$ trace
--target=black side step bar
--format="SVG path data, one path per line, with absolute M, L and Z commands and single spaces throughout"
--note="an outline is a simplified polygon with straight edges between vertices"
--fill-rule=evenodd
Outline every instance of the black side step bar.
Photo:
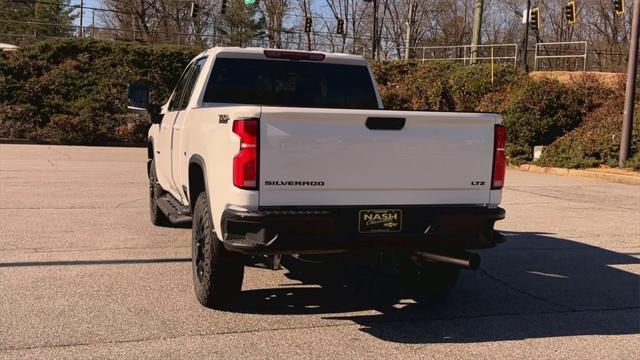
M 170 194 L 166 194 L 161 197 L 157 199 L 157 204 L 160 209 L 167 217 L 172 223 L 177 225 L 187 223 L 192 221 L 191 211 L 189 206 L 184 206 Z

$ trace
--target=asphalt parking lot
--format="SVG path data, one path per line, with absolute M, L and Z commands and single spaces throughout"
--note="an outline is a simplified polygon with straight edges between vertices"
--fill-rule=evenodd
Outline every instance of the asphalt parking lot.
M 519 358 L 585 358 L 640 359 L 640 187 L 601 181 L 508 171 L 503 203 L 508 218 L 497 225 L 509 238 L 500 248 L 482 251 L 483 265 L 477 272 L 464 272 L 457 287 L 444 304 L 423 304 L 387 296 L 391 290 L 374 276 L 362 275 L 355 290 L 343 291 L 320 286 L 286 269 L 276 272 L 253 266 L 247 268 L 243 290 L 244 305 L 229 313 L 202 308 L 193 296 L 190 261 L 190 230 L 154 227 L 149 223 L 145 166 L 146 149 L 25 145 L 0 145 L 0 358 L 167 358 L 190 357 L 217 358 Z

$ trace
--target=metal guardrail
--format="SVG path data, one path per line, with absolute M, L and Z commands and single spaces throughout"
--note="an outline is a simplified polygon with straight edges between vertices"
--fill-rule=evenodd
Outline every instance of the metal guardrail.
M 582 58 L 583 60 L 583 71 L 586 71 L 587 64 L 588 44 L 586 41 L 575 41 L 571 42 L 559 42 L 541 43 L 537 43 L 535 49 L 534 71 L 538 71 L 539 65 L 539 60 L 544 59 L 568 59 L 575 58 L 573 59 Z M 575 45 L 579 45 L 583 46 L 583 50 L 579 53 L 571 53 L 558 47 L 564 46 L 568 46 Z M 549 47 L 553 48 L 556 47 L 557 54 L 551 55 L 540 55 L 540 49 L 542 48 L 545 53 L 549 53 Z

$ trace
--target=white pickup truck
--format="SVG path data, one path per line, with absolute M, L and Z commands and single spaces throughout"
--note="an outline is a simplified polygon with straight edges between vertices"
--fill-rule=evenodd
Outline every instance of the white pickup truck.
M 217 308 L 233 305 L 241 291 L 246 257 L 256 255 L 268 255 L 276 263 L 284 253 L 299 256 L 360 250 L 394 255 L 393 260 L 401 263 L 406 282 L 431 294 L 444 293 L 453 286 L 461 268 L 478 268 L 479 256 L 464 250 L 493 247 L 504 238 L 493 229 L 495 221 L 503 219 L 506 213 L 499 206 L 505 171 L 505 129 L 498 114 L 484 113 L 384 111 L 371 70 L 363 56 L 253 48 L 213 48 L 195 57 L 184 71 L 166 105 L 149 105 L 149 89 L 143 82 L 129 85 L 129 109 L 148 112 L 153 122 L 148 136 L 148 165 L 151 221 L 158 226 L 192 222 L 192 265 L 196 297 L 205 306 Z

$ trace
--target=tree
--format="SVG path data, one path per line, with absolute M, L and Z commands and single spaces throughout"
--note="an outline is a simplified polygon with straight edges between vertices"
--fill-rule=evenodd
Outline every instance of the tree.
M 154 33 L 156 29 L 156 24 L 161 16 L 161 9 L 166 8 L 161 1 L 157 2 L 152 0 L 136 0 L 132 1 L 120 0 L 103 0 L 103 6 L 111 11 L 101 13 L 103 22 L 109 27 L 120 31 L 112 33 L 113 37 L 119 40 L 144 41 L 152 41 Z
M 291 31 L 284 26 L 286 14 L 290 11 L 290 0 L 264 0 L 260 2 L 260 7 L 259 9 L 265 25 L 266 34 L 270 47 L 283 48 L 283 32 Z
M 259 40 L 265 38 L 264 25 L 264 19 L 260 19 L 256 20 L 258 8 L 255 4 L 250 6 L 244 4 L 244 0 L 229 0 L 225 14 L 222 15 L 216 25 L 216 32 L 222 36 L 221 41 L 221 45 L 230 46 L 243 46 L 252 45 L 254 40 Z
M 169 0 L 103 0 L 103 7 L 110 10 L 101 13 L 102 20 L 108 28 L 114 29 L 110 37 L 123 40 L 158 43 L 194 44 L 204 47 L 213 45 L 214 30 L 216 22 L 219 18 L 220 0 L 194 0 L 193 2 L 199 5 L 199 10 L 197 16 L 192 18 L 190 14 L 191 1 Z
M 72 15 L 74 8 L 70 7 L 70 0 L 48 0 L 44 1 L 36 1 L 34 8 L 34 21 L 43 24 L 39 25 L 35 25 L 37 33 L 43 36 L 53 36 L 57 37 L 64 36 L 69 36 L 72 32 L 72 23 L 76 16 Z
M 13 42 L 19 45 L 33 40 L 34 37 L 69 36 L 72 34 L 72 26 L 74 18 L 73 12 L 74 8 L 70 6 L 70 0 L 54 0 L 22 1 L 0 0 L 0 8 L 3 9 L 0 13 L 0 33 L 5 34 L 16 34 L 16 36 L 6 36 L 5 41 Z
M 358 0 L 326 0 L 333 19 L 325 21 L 328 37 L 333 49 L 336 48 L 343 53 L 349 46 L 352 53 L 362 53 L 362 46 L 368 47 L 371 44 L 365 44 L 362 35 L 365 31 L 362 26 L 369 3 Z M 344 34 L 338 37 L 336 33 L 337 22 L 340 18 L 344 21 Z M 334 47 L 337 41 L 341 45 L 338 47 Z
M 312 0 L 298 0 L 298 5 L 303 16 L 301 18 L 302 27 L 304 27 L 305 22 L 307 17 L 313 17 L 312 10 L 311 12 L 312 6 Z M 306 32 L 306 49 L 311 51 L 314 47 L 314 41 L 312 40 L 312 36 L 314 32 L 314 27 L 313 25 L 310 32 Z

